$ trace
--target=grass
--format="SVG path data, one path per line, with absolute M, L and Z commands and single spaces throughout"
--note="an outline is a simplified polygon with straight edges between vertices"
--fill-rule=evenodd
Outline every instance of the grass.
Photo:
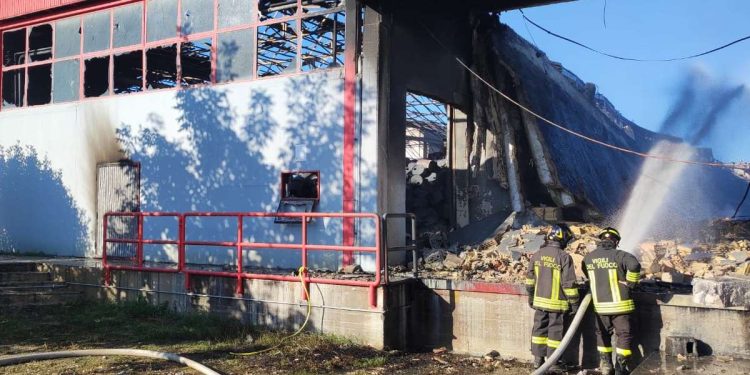
M 455 373 L 468 374 L 487 373 L 497 370 L 483 365 L 481 360 L 445 354 L 442 358 L 451 364 L 445 365 L 434 361 L 432 353 L 388 353 L 357 344 L 343 337 L 306 332 L 285 341 L 282 346 L 253 356 L 235 356 L 231 352 L 249 352 L 270 348 L 290 333 L 254 329 L 240 324 L 234 320 L 204 313 L 175 313 L 166 306 L 153 306 L 144 301 L 118 303 L 87 302 L 51 307 L 36 307 L 19 311 L 0 310 L 0 355 L 30 352 L 99 348 L 136 348 L 178 353 L 228 374 L 365 374 L 407 373 L 412 374 Z M 82 357 L 82 358 L 37 362 L 0 368 L 3 374 L 31 375 L 42 374 L 113 374 L 138 373 L 161 374 L 194 373 L 176 364 L 163 361 L 126 357 Z M 502 373 L 516 375 L 529 372 L 522 368 L 520 372 Z

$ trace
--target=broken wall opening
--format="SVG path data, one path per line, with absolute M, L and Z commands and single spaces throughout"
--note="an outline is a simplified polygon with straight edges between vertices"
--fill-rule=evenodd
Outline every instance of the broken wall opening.
M 406 211 L 417 214 L 417 228 L 419 233 L 430 232 L 445 232 L 451 227 L 451 206 L 450 188 L 452 184 L 451 171 L 448 154 L 450 120 L 449 116 L 450 106 L 437 100 L 408 91 L 405 100 L 405 149 L 404 153 L 406 160 Z

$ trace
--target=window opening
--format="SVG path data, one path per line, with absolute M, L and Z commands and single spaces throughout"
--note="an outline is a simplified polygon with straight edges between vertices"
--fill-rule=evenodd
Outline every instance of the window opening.
M 109 56 L 104 56 L 102 57 L 96 57 L 85 60 L 84 73 L 84 97 L 99 97 L 107 94 L 109 90 Z
M 320 173 L 317 171 L 291 171 L 281 173 L 281 197 L 277 211 L 278 213 L 301 212 L 312 212 L 316 204 L 320 198 Z M 301 223 L 301 218 L 290 218 L 278 217 L 274 219 L 276 223 Z
M 147 40 L 150 42 L 177 37 L 177 0 L 148 0 L 147 7 Z M 210 0 L 205 1 L 210 3 Z
M 310 17 L 302 20 L 302 31 L 303 35 L 302 44 L 302 70 L 305 71 L 335 67 L 343 65 L 344 40 L 345 21 L 343 12 L 338 12 L 325 15 Z
M 143 6 L 141 2 L 114 9 L 113 22 L 113 40 L 114 48 L 129 46 L 141 43 Z
M 61 61 L 53 64 L 53 101 L 56 103 L 66 102 L 79 99 L 79 77 L 80 73 L 79 68 L 80 64 L 78 59 L 71 60 Z
M 287 22 L 257 27 L 257 63 L 258 77 L 270 76 L 296 71 L 297 43 L 297 34 L 294 20 Z
M 249 24 L 252 20 L 252 0 L 219 0 L 218 5 L 218 24 L 219 28 L 225 28 L 245 24 Z
M 48 104 L 51 102 L 52 79 L 52 64 L 46 64 L 44 65 L 28 67 L 28 81 L 27 104 L 30 106 Z
M 252 64 L 254 52 L 253 29 L 247 29 L 219 34 L 218 39 L 216 69 L 216 82 L 226 82 L 250 77 L 252 72 Z
M 143 82 L 143 70 L 142 51 L 138 50 L 119 54 L 114 56 L 114 72 L 113 76 L 114 82 L 114 93 L 117 94 L 137 92 L 142 91 Z
M 39 25 L 32 28 L 29 33 L 29 58 L 31 62 L 42 61 L 47 60 L 52 58 L 52 40 L 53 30 L 51 24 L 42 24 L 44 25 Z
M 452 172 L 447 158 L 448 130 L 449 118 L 447 105 L 439 101 L 407 91 L 405 99 L 405 154 L 406 174 L 405 205 L 406 211 L 417 214 L 417 227 L 419 233 L 432 232 L 446 232 L 451 225 L 453 200 L 451 195 L 452 187 Z
M 147 66 L 146 81 L 147 89 L 157 89 L 175 87 L 177 79 L 177 67 L 176 62 L 177 52 L 176 43 L 169 45 L 157 47 L 148 49 L 146 53 Z
M 80 18 L 76 17 L 62 20 L 56 22 L 54 27 L 55 31 L 55 35 L 54 50 L 55 58 L 63 58 L 79 54 L 80 52 L 81 35 L 80 24 Z
M 410 159 L 424 159 L 437 160 L 446 158 L 447 144 L 447 128 L 448 120 L 447 107 L 445 104 L 427 97 L 412 93 L 407 93 L 406 102 L 406 157 Z
M 211 83 L 211 48 L 212 40 L 208 38 L 203 40 L 184 42 L 181 45 L 180 55 L 181 67 L 181 85 L 186 86 L 196 84 Z
M 182 34 L 186 35 L 213 30 L 214 20 L 214 6 L 213 1 L 199 0 L 182 0 L 181 8 L 182 16 L 181 26 L 182 28 Z
M 11 108 L 23 106 L 23 102 L 25 81 L 24 69 L 17 69 L 3 72 L 2 93 L 2 108 Z
M 305 13 L 311 13 L 323 11 L 335 8 L 343 4 L 343 0 L 302 0 L 302 11 Z
M 26 35 L 26 29 L 20 29 L 15 31 L 5 32 L 3 34 L 3 43 L 2 47 L 3 53 L 3 66 L 11 66 L 25 63 Z
M 110 48 L 110 11 L 107 10 L 84 16 L 83 22 L 84 40 L 84 52 L 88 53 L 100 51 Z
M 270 19 L 279 18 L 294 15 L 297 11 L 297 0 L 259 0 L 258 3 L 259 20 L 262 22 Z

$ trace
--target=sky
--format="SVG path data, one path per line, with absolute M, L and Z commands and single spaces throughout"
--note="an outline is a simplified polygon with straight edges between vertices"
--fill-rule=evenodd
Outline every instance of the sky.
M 554 37 L 524 21 L 518 11 L 501 13 L 500 19 L 524 38 L 533 42 L 553 60 L 559 62 L 586 82 L 594 82 L 599 92 L 607 97 L 624 116 L 645 128 L 658 131 L 679 98 L 686 81 L 692 82 L 696 99 L 678 119 L 679 125 L 686 134 L 698 127 L 702 119 L 727 91 L 745 85 L 741 95 L 735 97 L 718 117 L 713 131 L 697 144 L 713 148 L 715 157 L 723 161 L 750 161 L 750 39 L 706 56 L 675 62 L 643 62 L 623 61 L 600 55 Z M 742 0 L 580 0 L 571 2 L 524 9 L 524 13 L 535 22 L 548 29 L 594 48 L 611 54 L 647 59 L 670 58 L 690 55 L 709 50 L 750 34 L 750 1 Z

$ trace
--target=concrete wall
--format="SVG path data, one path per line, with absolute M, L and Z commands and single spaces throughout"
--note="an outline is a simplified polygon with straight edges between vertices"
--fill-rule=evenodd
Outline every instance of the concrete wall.
M 321 198 L 316 211 L 337 212 L 342 211 L 343 71 L 334 71 L 209 87 L 143 93 L 74 103 L 0 112 L 0 251 L 38 251 L 56 255 L 95 256 L 100 252 L 94 246 L 96 203 L 96 164 L 126 157 L 142 163 L 141 198 L 143 211 L 275 211 L 278 203 L 280 171 L 297 169 L 319 170 L 321 174 Z M 357 193 L 361 201 L 373 201 L 377 191 L 375 151 L 377 135 L 365 109 L 358 123 L 357 167 L 371 172 L 358 174 Z M 299 226 L 277 224 L 261 219 L 245 223 L 247 240 L 299 242 Z M 188 234 L 195 240 L 229 240 L 236 237 L 234 220 L 203 219 L 188 222 Z M 247 265 L 294 267 L 300 262 L 296 252 L 272 253 L 260 250 L 247 253 Z M 310 242 L 341 244 L 341 220 L 315 220 L 311 225 Z M 223 263 L 233 258 L 231 250 L 215 248 L 210 251 L 194 247 L 188 249 L 188 262 Z M 146 224 L 146 236 L 152 238 L 176 238 L 176 222 L 154 219 Z M 311 265 L 336 269 L 340 255 L 322 252 L 311 255 Z M 176 260 L 176 250 L 168 247 L 146 247 L 146 257 L 151 260 Z M 358 232 L 365 245 L 372 245 L 374 225 L 358 225 Z M 358 208 L 374 212 L 374 205 L 366 204 Z
M 40 265 L 40 269 L 51 272 L 55 281 L 70 282 L 69 288 L 82 291 L 85 298 L 114 301 L 136 301 L 140 299 L 155 304 L 165 304 L 175 311 L 184 312 L 201 311 L 237 319 L 247 324 L 272 329 L 295 330 L 303 324 L 307 311 L 307 302 L 303 300 L 303 290 L 299 283 L 280 282 L 259 280 L 245 281 L 245 293 L 239 297 L 234 295 L 235 280 L 227 278 L 214 278 L 192 277 L 193 293 L 186 294 L 183 277 L 179 274 L 144 273 L 125 271 L 113 272 L 113 283 L 117 288 L 102 287 L 102 270 L 96 265 L 83 266 L 79 264 L 69 265 L 47 263 Z M 312 310 L 306 330 L 345 337 L 362 344 L 382 349 L 386 346 L 384 297 L 388 294 L 398 295 L 398 286 L 385 293 L 383 288 L 378 289 L 377 308 L 369 307 L 368 288 L 313 284 L 310 289 Z
M 533 310 L 527 306 L 527 299 L 520 286 L 506 286 L 508 290 L 500 294 L 475 291 L 485 287 L 499 288 L 498 284 L 466 283 L 473 291 L 463 285 L 449 284 L 439 280 L 423 280 L 432 288 L 420 287 L 415 290 L 411 318 L 416 332 L 410 345 L 417 348 L 429 348 L 446 347 L 456 352 L 480 355 L 496 349 L 501 355 L 527 360 L 531 360 L 530 345 Z M 637 311 L 634 317 L 634 333 L 638 347 L 636 359 L 640 360 L 648 353 L 665 349 L 665 339 L 670 336 L 693 336 L 698 342 L 698 350 L 701 355 L 711 354 L 738 357 L 750 357 L 750 310 L 743 308 L 718 309 L 698 306 L 690 301 L 691 296 L 641 294 L 636 297 Z M 584 367 L 595 367 L 598 363 L 594 333 L 593 314 L 589 314 L 582 324 L 578 346 L 565 354 L 572 359 L 579 359 Z

